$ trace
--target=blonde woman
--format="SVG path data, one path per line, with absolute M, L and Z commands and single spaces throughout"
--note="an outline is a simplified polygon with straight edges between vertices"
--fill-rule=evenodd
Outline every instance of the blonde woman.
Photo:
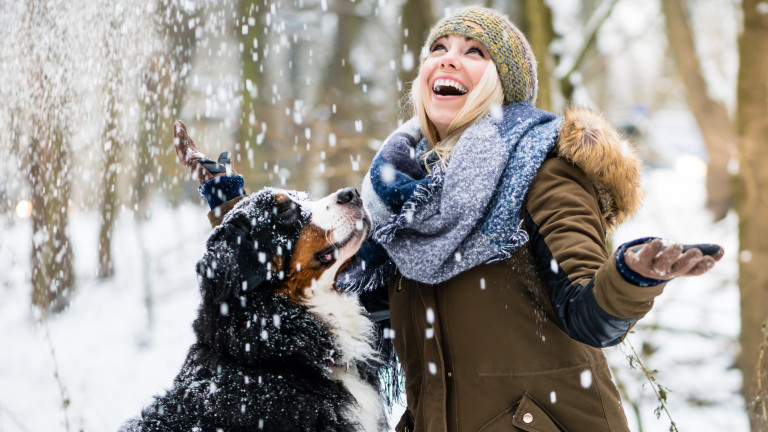
M 371 240 L 361 251 L 356 262 L 339 275 L 338 286 L 360 293 L 373 318 L 392 329 L 383 333 L 390 338 L 405 373 L 406 410 L 397 427 L 397 431 L 628 431 L 628 424 L 601 348 L 619 343 L 634 323 L 648 312 L 669 279 L 706 273 L 724 253 L 719 246 L 694 247 L 684 252 L 681 245 L 646 237 L 630 242 L 609 253 L 605 235 L 635 212 L 640 203 L 639 162 L 630 147 L 602 117 L 584 109 L 568 110 L 563 118 L 534 108 L 537 90 L 536 62 L 524 35 L 505 17 L 488 8 L 464 7 L 437 23 L 429 35 L 412 93 L 414 117 L 389 136 L 375 157 L 362 185 L 362 197 L 376 226 Z M 243 192 L 241 177 L 223 175 L 200 186 L 213 210 L 209 217 L 215 222 Z M 224 173 L 223 165 L 199 158 L 199 153 L 182 151 L 179 158 L 203 181 Z
M 701 274 L 711 268 L 723 253 L 720 247 L 695 248 L 683 253 L 682 246 L 648 238 L 627 243 L 611 254 L 607 251 L 606 235 L 640 206 L 639 161 L 617 132 L 599 116 L 587 110 L 570 110 L 561 118 L 534 108 L 537 84 L 535 58 L 523 34 L 504 17 L 493 10 L 474 7 L 461 9 L 439 22 L 430 32 L 411 97 L 416 114 L 385 141 L 363 183 L 362 196 L 376 226 L 373 238 L 382 245 L 398 272 L 386 285 L 394 347 L 405 371 L 407 410 L 397 430 L 422 431 L 625 431 L 629 428 L 601 348 L 619 343 L 631 326 L 648 312 L 667 281 L 677 276 Z M 365 271 L 351 269 L 346 275 L 360 287 L 375 288 L 376 282 L 363 277 L 373 266 L 366 262 Z

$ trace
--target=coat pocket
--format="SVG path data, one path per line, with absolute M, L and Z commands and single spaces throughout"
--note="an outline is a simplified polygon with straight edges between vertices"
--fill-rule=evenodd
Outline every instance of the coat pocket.
M 509 432 L 513 431 L 536 432 L 568 432 L 545 409 L 528 394 L 526 393 L 521 400 L 492 419 L 481 428 L 478 432 Z

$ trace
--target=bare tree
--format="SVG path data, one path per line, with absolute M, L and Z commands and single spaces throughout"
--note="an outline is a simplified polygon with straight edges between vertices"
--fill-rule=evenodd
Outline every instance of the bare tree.
M 269 102 L 269 85 L 263 61 L 263 53 L 268 47 L 268 36 L 265 31 L 267 27 L 264 22 L 268 7 L 261 0 L 240 0 L 239 8 L 240 24 L 239 38 L 243 48 L 241 55 L 241 84 L 242 106 L 238 142 L 240 147 L 235 150 L 234 159 L 238 171 L 242 173 L 250 188 L 254 189 L 266 181 L 263 171 L 257 162 L 266 159 L 274 151 L 271 147 L 272 139 L 266 139 L 267 133 L 272 134 L 276 132 L 275 116 L 273 114 L 273 108 Z
M 31 262 L 32 304 L 38 308 L 44 317 L 50 312 L 60 311 L 66 306 L 68 296 L 74 288 L 73 253 L 68 234 L 68 214 L 71 190 L 69 149 L 71 136 L 66 107 L 72 101 L 71 83 L 72 64 L 69 51 L 58 45 L 67 39 L 67 30 L 57 17 L 62 11 L 45 1 L 34 1 L 27 4 L 23 27 L 26 34 L 22 40 L 28 45 L 26 61 L 29 95 L 34 102 L 27 106 L 29 119 L 28 127 L 29 139 L 26 149 L 26 174 L 32 194 L 32 253 Z
M 125 13 L 123 9 L 111 9 L 117 13 L 106 15 L 109 30 L 103 40 L 103 56 L 106 62 L 106 79 L 104 83 L 104 118 L 101 138 L 103 145 L 103 179 L 99 196 L 100 202 L 100 225 L 98 241 L 98 278 L 108 278 L 114 275 L 114 267 L 112 257 L 112 235 L 119 207 L 118 182 L 118 173 L 120 169 L 120 159 L 124 145 L 119 129 L 120 115 L 119 105 L 121 101 L 119 91 L 120 83 L 124 80 L 120 54 L 120 47 L 122 40 L 121 24 L 125 21 Z
M 738 134 L 739 166 L 734 196 L 735 209 L 739 217 L 739 243 L 740 251 L 739 282 L 741 298 L 741 328 L 740 341 L 742 349 L 739 364 L 746 381 L 761 366 L 757 363 L 759 346 L 764 342 L 764 335 L 761 331 L 761 325 L 768 315 L 768 224 L 768 170 L 765 165 L 768 160 L 768 16 L 765 12 L 765 4 L 757 0 L 742 0 L 744 27 L 739 44 L 740 65 L 738 77 L 736 130 Z M 757 421 L 753 416 L 752 431 L 762 430 Z
M 553 111 L 553 92 L 551 81 L 553 67 L 550 52 L 550 47 L 555 35 L 553 27 L 551 10 L 544 0 L 525 0 L 524 5 L 524 25 L 525 33 L 538 62 L 537 68 L 538 88 L 537 106 L 543 110 Z
M 742 391 L 747 401 L 753 400 L 749 386 L 750 379 L 759 368 L 758 351 L 764 339 L 760 324 L 768 317 L 768 238 L 765 234 L 768 230 L 768 170 L 765 166 L 768 161 L 768 55 L 768 14 L 764 13 L 764 4 L 756 0 L 742 1 L 744 24 L 739 43 L 739 65 L 736 119 L 731 121 L 724 106 L 710 97 L 695 52 L 692 33 L 682 0 L 662 0 L 670 46 L 687 93 L 689 107 L 693 112 L 706 142 L 710 161 L 708 184 L 708 204 L 717 217 L 723 216 L 733 198 L 733 205 L 739 217 L 739 284 L 741 300 L 741 351 L 738 364 L 744 378 Z M 730 156 L 735 150 L 740 167 L 731 181 L 726 169 Z M 752 416 L 752 431 L 761 430 L 758 421 Z
M 728 169 L 728 163 L 735 150 L 737 135 L 724 104 L 710 97 L 700 62 L 697 56 L 691 27 L 687 19 L 683 0 L 663 0 L 662 5 L 667 24 L 666 29 L 670 50 L 677 66 L 678 73 L 686 89 L 687 102 L 701 130 L 708 154 L 708 165 L 706 185 L 707 191 L 706 207 L 711 211 L 715 220 L 721 220 L 732 206 Z
M 402 32 L 400 35 L 400 40 L 402 52 L 398 82 L 402 95 L 401 100 L 407 95 L 410 90 L 410 84 L 415 79 L 419 64 L 420 51 L 425 42 L 429 30 L 436 20 L 432 11 L 433 8 L 431 0 L 406 0 L 401 7 Z
M 180 112 L 187 86 L 190 63 L 196 48 L 196 33 L 198 26 L 198 10 L 187 9 L 192 5 L 180 0 L 155 0 L 154 9 L 153 31 L 157 33 L 157 45 L 147 67 L 143 72 L 143 88 L 139 95 L 141 102 L 141 113 L 139 125 L 139 133 L 133 168 L 134 180 L 132 185 L 134 205 L 137 217 L 145 218 L 147 214 L 147 201 L 151 185 L 159 180 L 165 167 L 165 172 L 177 172 L 175 153 L 171 150 L 172 130 L 170 126 L 175 118 Z

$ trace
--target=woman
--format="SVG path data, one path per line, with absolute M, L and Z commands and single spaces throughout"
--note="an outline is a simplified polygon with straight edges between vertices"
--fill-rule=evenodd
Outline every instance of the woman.
M 358 266 L 351 266 L 339 281 L 362 290 L 369 304 L 388 304 L 395 349 L 404 369 L 407 409 L 396 429 L 400 431 L 629 431 L 617 391 L 600 348 L 618 344 L 636 321 L 647 313 L 669 279 L 680 276 L 702 274 L 724 254 L 718 246 L 711 257 L 694 248 L 683 253 L 681 245 L 648 238 L 626 243 L 609 255 L 605 235 L 633 213 L 640 204 L 639 162 L 628 146 L 601 117 L 587 110 L 569 110 L 563 119 L 534 108 L 537 87 L 535 58 L 523 34 L 503 16 L 489 8 L 462 8 L 438 23 L 430 32 L 411 94 L 416 116 L 386 139 L 363 182 L 362 195 L 376 225 L 372 243 L 361 254 Z M 228 176 L 202 186 L 214 207 L 225 213 L 235 193 L 218 193 L 217 189 L 233 190 Z M 199 169 L 195 158 L 183 159 L 192 170 Z M 376 257 L 379 246 L 387 252 Z

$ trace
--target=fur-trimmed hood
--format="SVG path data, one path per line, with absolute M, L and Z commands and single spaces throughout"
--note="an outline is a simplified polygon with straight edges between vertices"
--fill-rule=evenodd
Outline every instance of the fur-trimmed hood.
M 640 181 L 641 162 L 633 147 L 603 116 L 585 108 L 568 108 L 566 112 L 553 153 L 581 168 L 592 181 L 598 195 L 603 216 L 611 230 L 632 216 L 640 207 L 642 200 L 642 192 Z

